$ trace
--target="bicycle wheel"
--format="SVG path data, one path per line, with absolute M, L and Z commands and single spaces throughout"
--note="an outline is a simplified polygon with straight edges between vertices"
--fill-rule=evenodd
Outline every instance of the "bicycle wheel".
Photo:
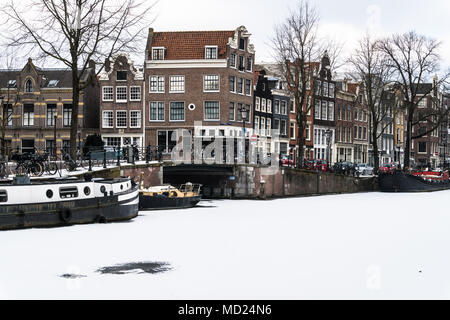
M 42 176 L 43 172 L 43 169 L 41 164 L 37 162 L 32 162 L 34 163 L 29 164 L 29 169 L 30 173 L 34 176 Z
M 87 166 L 87 162 L 80 157 L 77 161 L 77 167 L 83 169 L 85 169 Z
M 57 173 L 58 169 L 57 163 L 48 161 L 48 162 L 45 163 L 45 170 L 48 174 L 53 175 L 55 175 Z
M 14 170 L 16 175 L 26 175 L 28 174 L 28 170 L 27 166 L 23 163 L 20 163 L 16 166 L 15 170 Z
M 7 169 L 7 165 L 4 163 L 0 163 L 0 178 L 3 179 L 8 177 Z

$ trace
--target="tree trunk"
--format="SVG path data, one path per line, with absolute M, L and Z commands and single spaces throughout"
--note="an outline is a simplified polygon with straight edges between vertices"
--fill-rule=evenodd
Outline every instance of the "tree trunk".
M 372 131 L 372 147 L 374 159 L 374 173 L 378 173 L 379 167 L 379 157 L 378 146 L 377 131 L 378 125 L 374 123 Z
M 405 147 L 404 166 L 403 171 L 408 171 L 410 167 L 411 148 L 412 122 L 412 112 L 408 112 L 407 127 L 406 136 Z
M 304 149 L 305 141 L 304 137 L 305 123 L 307 121 L 304 121 L 303 111 L 299 111 L 301 115 L 297 117 L 298 131 L 297 141 L 298 149 L 297 156 L 298 154 L 296 166 L 298 168 L 302 168 L 304 164 Z
M 72 110 L 71 117 L 70 140 L 70 155 L 73 160 L 76 160 L 77 147 L 76 143 L 78 127 L 78 119 L 79 99 L 79 95 L 80 91 L 79 86 L 79 77 L 77 68 L 72 69 L 73 91 L 72 98 Z

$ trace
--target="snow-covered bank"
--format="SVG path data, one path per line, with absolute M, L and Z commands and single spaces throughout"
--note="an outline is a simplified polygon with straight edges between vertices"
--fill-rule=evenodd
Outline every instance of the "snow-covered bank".
M 450 242 L 450 211 L 447 203 L 450 198 L 450 191 L 413 194 L 393 194 L 371 193 L 283 199 L 268 201 L 202 201 L 200 207 L 182 210 L 143 212 L 131 222 L 77 226 L 49 229 L 35 229 L 0 232 L 0 298 L 7 299 L 280 299 L 337 298 L 450 298 L 450 258 L 447 253 Z M 145 272 L 139 266 L 119 274 L 103 273 L 98 270 L 123 264 L 142 263 L 154 263 L 169 264 L 170 270 L 154 274 Z

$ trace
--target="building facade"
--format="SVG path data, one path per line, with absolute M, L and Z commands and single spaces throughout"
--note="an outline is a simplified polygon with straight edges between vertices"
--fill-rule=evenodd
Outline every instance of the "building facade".
M 253 125 L 254 133 L 258 138 L 257 147 L 260 153 L 264 152 L 269 153 L 272 151 L 272 140 L 271 138 L 272 134 L 273 112 L 273 96 L 269 86 L 269 82 L 264 70 L 258 72 L 254 93 Z
M 145 146 L 145 133 L 144 126 L 146 115 L 144 108 L 144 78 L 142 69 L 137 69 L 128 54 L 120 54 L 105 62 L 105 67 L 103 72 L 99 76 L 99 82 L 101 91 L 100 104 L 100 134 L 106 146 L 121 147 L 129 145 L 134 145 L 140 148 Z
M 0 70 L 0 79 L 1 95 L 3 99 L 3 117 L 2 122 L 5 142 L 9 153 L 11 150 L 22 152 L 46 151 L 51 154 L 56 150 L 58 155 L 64 148 L 67 152 L 70 147 L 70 131 L 72 115 L 72 77 L 71 70 L 65 69 L 47 69 L 36 67 L 30 58 L 22 70 Z M 78 111 L 77 147 L 81 147 L 83 141 L 87 135 L 98 132 L 99 120 L 99 89 L 97 80 L 95 76 L 95 66 L 92 62 L 89 69 L 81 77 L 81 82 L 87 84 L 85 89 L 80 92 Z
M 235 30 L 223 31 L 156 32 L 149 30 L 144 71 L 145 79 L 145 107 L 148 117 L 145 122 L 147 144 L 157 145 L 166 153 L 171 151 L 176 142 L 170 138 L 175 129 L 186 129 L 194 136 L 205 137 L 231 137 L 242 136 L 243 131 L 248 138 L 253 127 L 253 75 L 255 51 L 250 41 L 251 34 L 242 26 Z M 247 121 L 242 121 L 242 108 L 248 109 Z
M 322 58 L 319 73 L 314 78 L 314 89 L 313 93 L 314 113 L 314 158 L 317 159 L 326 160 L 332 164 L 332 159 L 334 159 L 335 145 L 334 147 L 335 135 L 335 82 L 333 81 L 330 66 L 330 60 L 326 51 Z

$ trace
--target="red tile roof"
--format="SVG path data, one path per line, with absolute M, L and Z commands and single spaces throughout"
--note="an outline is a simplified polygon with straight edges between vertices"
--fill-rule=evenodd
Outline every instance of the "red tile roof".
M 222 59 L 226 57 L 226 46 L 230 37 L 234 38 L 235 31 L 184 31 L 180 32 L 154 32 L 150 47 L 166 47 L 166 53 L 165 60 L 205 59 L 205 46 L 218 46 L 218 58 Z M 151 60 L 151 52 L 149 52 L 150 58 Z

